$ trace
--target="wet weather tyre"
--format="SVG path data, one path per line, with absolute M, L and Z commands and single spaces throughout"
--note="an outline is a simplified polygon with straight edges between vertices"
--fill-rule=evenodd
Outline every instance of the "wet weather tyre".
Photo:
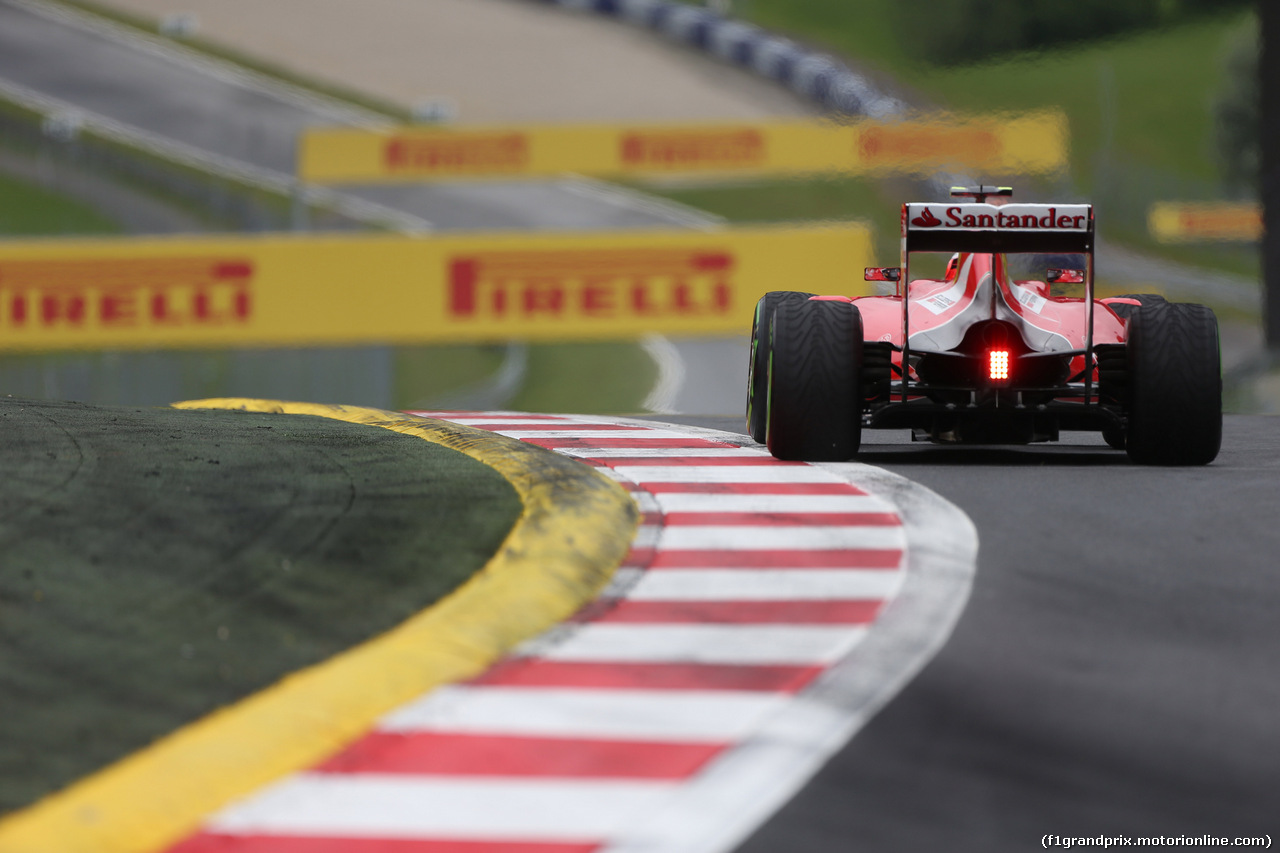
M 1141 306 L 1130 319 L 1127 344 L 1128 380 L 1128 426 L 1124 448 L 1135 463 L 1157 465 L 1201 465 L 1210 463 L 1220 450 L 1222 427 L 1222 387 L 1217 317 L 1204 305 L 1169 303 Z
M 1126 446 L 1126 435 L 1125 430 L 1120 426 L 1104 428 L 1101 433 L 1104 440 L 1109 447 L 1118 450 L 1123 450 Z
M 746 416 L 747 433 L 757 442 L 763 444 L 766 439 L 766 413 L 769 325 L 774 312 L 779 305 L 785 302 L 806 302 L 813 294 L 804 292 L 776 291 L 767 293 L 758 301 L 753 319 L 749 359 Z
M 1136 306 L 1124 303 L 1107 303 L 1112 311 L 1123 320 L 1128 321 L 1140 308 L 1150 306 L 1161 306 L 1169 304 L 1163 296 L 1156 294 L 1126 294 L 1117 298 L 1133 299 L 1139 301 L 1142 305 Z
M 857 307 L 844 301 L 784 301 L 775 309 L 770 326 L 770 358 L 768 363 L 766 440 L 770 452 L 780 460 L 837 461 L 851 459 L 859 449 L 861 433 L 861 411 L 860 368 L 862 345 L 862 321 Z

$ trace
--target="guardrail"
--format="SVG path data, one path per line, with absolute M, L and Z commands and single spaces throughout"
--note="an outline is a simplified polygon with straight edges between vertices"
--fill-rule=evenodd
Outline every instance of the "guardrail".
M 731 19 L 712 9 L 688 5 L 674 0 L 536 0 L 543 3 L 611 16 L 651 29 L 775 81 L 837 113 L 875 118 L 890 118 L 905 114 L 907 105 L 879 89 L 868 79 L 829 55 L 807 49 L 786 38 L 745 22 Z
M 10 81 L 0 80 L 0 99 L 14 106 L 7 117 L 0 116 L 8 135 L 58 158 L 66 156 L 66 143 L 81 139 L 74 155 L 101 168 L 232 217 L 246 230 L 272 230 L 284 227 L 305 228 L 312 213 L 332 213 L 325 226 L 370 227 L 413 234 L 433 230 L 430 223 L 416 216 L 326 188 L 307 185 L 291 176 L 222 156 L 105 117 Z M 250 190 L 276 197 L 276 205 L 245 197 Z M 23 121 L 23 114 L 33 117 L 29 122 Z

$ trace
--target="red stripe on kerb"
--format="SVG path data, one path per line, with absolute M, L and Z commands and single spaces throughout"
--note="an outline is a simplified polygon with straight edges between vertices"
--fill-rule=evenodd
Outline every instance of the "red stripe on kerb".
M 640 547 L 638 548 L 633 546 L 628 552 L 620 566 L 628 568 L 644 568 L 651 564 L 656 553 L 657 549 L 653 547 Z
M 508 415 L 489 412 L 477 412 L 473 410 L 407 410 L 405 414 L 427 417 L 439 415 L 462 418 L 503 420 L 508 421 L 554 421 L 568 423 L 573 423 L 572 419 L 556 415 L 534 414 L 514 414 Z
M 503 661 L 471 682 L 475 684 L 517 686 L 558 687 L 581 687 L 602 689 L 711 690 L 736 690 L 782 692 L 798 692 L 824 670 L 822 666 L 681 664 L 567 662 L 528 658 Z
M 800 466 L 807 464 L 802 462 L 779 461 L 770 456 L 746 456 L 735 455 L 706 457 L 701 456 L 687 457 L 676 456 L 658 457 L 608 457 L 600 460 L 609 467 L 626 466 L 751 466 L 765 467 Z
M 866 495 L 867 493 L 847 483 L 717 483 L 645 482 L 642 489 L 654 493 L 697 493 L 807 495 Z
M 551 423 L 528 423 L 516 422 L 473 424 L 465 424 L 470 427 L 494 431 L 610 431 L 643 429 L 634 426 L 619 424 L 604 424 L 594 423 L 586 424 L 567 421 Z
M 611 609 L 591 621 L 598 622 L 677 624 L 866 624 L 872 622 L 884 603 L 878 600 L 795 601 L 633 601 L 624 599 Z
M 168 850 L 168 853 L 591 853 L 601 849 L 603 842 L 522 842 L 494 839 L 490 840 L 410 839 L 378 838 L 302 837 L 275 835 L 232 835 L 200 833 Z
M 732 512 L 674 512 L 663 515 L 663 521 L 666 525 L 695 526 L 761 526 L 768 527 L 791 526 L 901 526 L 901 519 L 894 513 L 830 513 L 814 512 L 798 513 Z
M 373 732 L 316 768 L 315 772 L 348 774 L 361 773 L 578 778 L 611 778 L 676 780 L 688 778 L 728 745 L 719 743 L 677 743 L 524 737 L 435 732 L 398 733 Z
M 650 566 L 651 571 L 672 568 L 717 568 L 721 567 L 744 568 L 843 568 L 898 569 L 902 560 L 902 551 L 898 549 L 769 550 L 719 550 L 665 549 L 659 551 Z
M 598 438 L 568 437 L 564 438 L 530 438 L 525 440 L 529 443 L 548 448 L 560 448 L 609 449 L 622 448 L 645 449 L 694 449 L 707 448 L 732 449 L 734 445 L 704 439 L 686 438 Z

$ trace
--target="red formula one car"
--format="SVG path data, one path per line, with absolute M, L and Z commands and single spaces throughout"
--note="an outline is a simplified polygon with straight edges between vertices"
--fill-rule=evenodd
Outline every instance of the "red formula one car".
M 1091 204 L 989 204 L 987 197 L 1012 195 L 1008 188 L 983 187 L 951 191 L 966 202 L 905 204 L 902 210 L 902 267 L 867 269 L 866 280 L 893 282 L 894 294 L 856 298 L 773 291 L 759 301 L 753 325 L 747 409 L 747 431 L 781 460 L 850 460 L 859 450 L 862 429 L 910 428 L 914 438 L 944 443 L 1015 444 L 1057 440 L 1062 430 L 1094 430 L 1137 463 L 1169 465 L 1209 464 L 1218 453 L 1221 437 L 1221 377 L 1217 319 L 1209 308 L 1148 295 L 1095 299 L 1093 292 L 1095 229 Z M 911 280 L 910 265 L 922 253 L 952 253 L 943 278 Z M 1084 298 L 1052 295 L 1053 284 L 1083 284 Z

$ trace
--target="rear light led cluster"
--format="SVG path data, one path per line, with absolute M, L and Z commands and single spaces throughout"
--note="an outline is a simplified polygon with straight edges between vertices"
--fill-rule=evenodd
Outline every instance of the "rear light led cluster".
M 994 349 L 989 351 L 988 370 L 990 380 L 994 382 L 1008 381 L 1010 374 L 1010 351 L 1001 349 Z

